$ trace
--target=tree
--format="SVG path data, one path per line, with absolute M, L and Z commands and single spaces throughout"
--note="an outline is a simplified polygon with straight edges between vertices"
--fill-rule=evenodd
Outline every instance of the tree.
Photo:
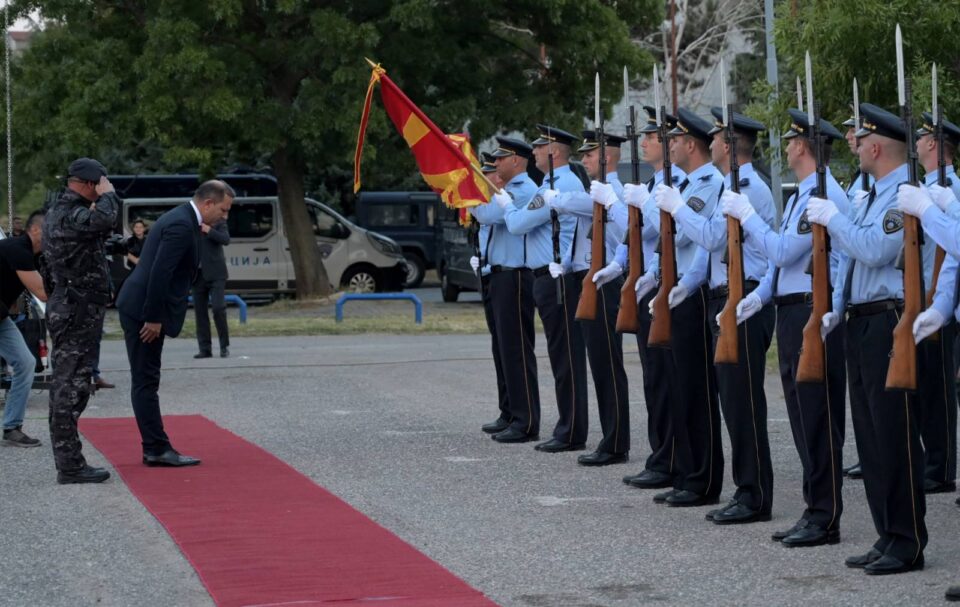
M 166 170 L 192 166 L 210 174 L 233 162 L 270 165 L 278 178 L 280 204 L 296 273 L 298 297 L 327 293 L 329 287 L 303 201 L 309 171 L 313 188 L 341 192 L 349 178 L 360 107 L 369 75 L 363 56 L 380 60 L 393 79 L 439 125 L 452 133 L 467 129 L 476 141 L 505 129 L 532 132 L 534 123 L 549 120 L 576 129 L 592 107 L 593 71 L 605 72 L 603 96 L 607 106 L 621 96 L 618 75 L 625 64 L 636 74 L 647 69 L 650 57 L 630 42 L 628 26 L 652 29 L 661 17 L 657 0 L 612 1 L 506 0 L 480 2 L 447 0 L 342 0 L 319 3 L 302 0 L 88 0 L 22 0 L 14 5 L 20 11 L 40 10 L 47 22 L 17 68 L 20 95 L 14 111 L 22 156 L 17 165 L 28 175 L 56 175 L 70 158 L 82 151 L 119 163 Z M 366 182 L 384 188 L 415 176 L 413 161 L 382 112 L 373 112 L 365 154 Z M 548 62 L 542 61 L 541 46 L 547 49 Z

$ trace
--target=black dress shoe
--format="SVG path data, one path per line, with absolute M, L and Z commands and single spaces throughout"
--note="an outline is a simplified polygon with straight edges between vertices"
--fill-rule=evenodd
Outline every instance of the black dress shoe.
M 202 351 L 196 354 L 195 354 L 193 358 L 196 359 L 201 359 L 210 358 L 212 357 L 212 353 L 208 351 Z
M 585 443 L 573 444 L 564 442 L 554 438 L 535 446 L 535 450 L 549 453 L 553 453 L 569 451 L 577 451 L 585 449 Z
M 807 526 L 807 521 L 802 517 L 794 526 L 788 529 L 774 532 L 771 536 L 771 540 L 779 542 L 803 528 Z
M 628 462 L 628 453 L 615 454 L 596 451 L 595 452 L 577 457 L 578 464 L 585 466 L 603 466 Z
M 521 443 L 539 440 L 539 435 L 529 435 L 515 428 L 508 428 L 499 433 L 492 435 L 492 439 L 501 443 Z
M 201 460 L 189 456 L 185 456 L 172 449 L 169 449 L 160 455 L 152 455 L 144 454 L 142 460 L 145 465 L 153 467 L 154 466 L 181 467 L 201 464 Z
M 742 504 L 738 503 L 714 515 L 713 520 L 714 524 L 722 525 L 735 524 L 744 524 L 761 521 L 768 521 L 772 519 L 770 513 L 764 513 L 760 511 L 752 509 Z
M 67 472 L 59 471 L 57 481 L 60 484 L 76 484 L 101 483 L 110 478 L 110 473 L 105 469 L 85 465 L 84 467 L 76 471 Z
M 501 432 L 505 430 L 509 427 L 510 422 L 505 420 L 501 418 L 499 418 L 492 422 L 485 424 L 481 428 L 483 432 L 490 434 L 496 434 Z
M 868 553 L 861 555 L 849 557 L 845 560 L 845 565 L 850 568 L 863 568 L 881 558 L 884 555 L 875 548 L 872 548 Z
M 849 478 L 854 479 L 862 479 L 863 475 L 861 465 L 858 461 L 858 463 L 843 470 L 843 475 Z
M 675 507 L 693 507 L 716 504 L 719 502 L 719 498 L 706 496 L 687 490 L 680 490 L 665 499 L 668 506 Z
M 945 600 L 952 602 L 960 601 L 960 586 L 950 586 L 945 593 Z
M 889 555 L 885 555 L 869 564 L 864 567 L 865 573 L 869 575 L 886 575 L 895 574 L 924 569 L 924 558 L 921 553 L 913 562 L 906 562 Z
M 785 546 L 790 547 L 809 547 L 831 544 L 836 544 L 840 542 L 840 534 L 838 528 L 828 529 L 824 529 L 818 525 L 810 523 L 783 539 L 781 543 Z
M 645 469 L 640 474 L 630 477 L 630 481 L 624 481 L 631 486 L 643 489 L 650 489 L 670 487 L 673 481 L 672 477 L 665 473 L 653 470 Z
M 930 479 L 925 479 L 924 484 L 924 494 L 951 493 L 956 491 L 956 482 L 940 482 Z
M 739 503 L 735 499 L 731 499 L 728 503 L 723 506 L 719 508 L 708 511 L 705 515 L 705 520 L 709 521 L 713 521 L 714 517 L 718 514 L 731 507 Z
M 960 506 L 960 497 L 959 497 L 955 500 L 955 504 L 959 506 Z
M 672 496 L 679 491 L 675 489 L 670 489 L 670 490 L 653 495 L 653 499 L 654 503 L 664 503 Z
M 228 347 L 224 347 L 220 349 L 220 357 L 222 358 L 226 358 L 230 356 L 229 349 Z

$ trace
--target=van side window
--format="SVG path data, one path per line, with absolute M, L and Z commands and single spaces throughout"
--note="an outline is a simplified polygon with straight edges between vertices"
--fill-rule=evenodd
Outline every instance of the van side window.
M 416 204 L 405 205 L 395 204 L 380 204 L 369 206 L 367 223 L 372 227 L 415 227 L 420 225 L 420 206 Z
M 176 205 L 165 204 L 167 205 L 130 205 L 128 212 L 128 226 L 139 220 L 142 220 L 148 230 L 159 217 L 168 211 L 172 210 Z
M 348 231 L 337 219 L 320 208 L 309 204 L 307 207 L 315 235 L 321 237 L 341 239 Z
M 273 232 L 274 222 L 274 207 L 272 203 L 265 202 L 263 203 L 241 204 L 234 205 L 231 209 L 228 216 L 228 229 L 232 238 L 262 238 Z

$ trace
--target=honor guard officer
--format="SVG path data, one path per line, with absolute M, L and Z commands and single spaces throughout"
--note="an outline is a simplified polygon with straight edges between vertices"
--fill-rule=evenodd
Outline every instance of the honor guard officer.
M 741 524 L 770 518 L 773 478 L 766 424 L 766 403 L 763 382 L 766 352 L 772 339 L 775 317 L 772 305 L 763 306 L 738 326 L 738 364 L 717 364 L 715 369 L 722 408 L 731 442 L 732 476 L 737 489 L 727 506 L 708 513 L 707 519 L 719 524 Z M 709 290 L 708 315 L 711 322 L 714 349 L 719 335 L 715 319 L 725 305 L 727 296 L 727 270 L 723 259 L 727 244 L 726 218 L 719 210 L 706 217 L 665 197 L 657 205 L 673 214 L 678 224 L 701 248 L 680 284 L 694 286 L 706 281 Z M 724 199 L 748 205 L 771 227 L 774 223 L 775 211 L 770 190 L 755 173 L 750 162 L 758 133 L 765 128 L 762 124 L 739 114 L 733 114 L 733 125 L 737 138 L 737 155 L 747 160 L 740 168 L 739 196 L 730 189 L 730 149 L 725 140 L 725 126 L 718 119 L 709 133 L 712 139 L 711 153 L 714 164 L 727 172 L 724 182 Z M 767 269 L 767 261 L 760 243 L 746 238 L 743 243 L 743 264 L 746 292 L 754 290 Z M 716 107 L 712 113 L 722 117 L 722 111 Z
M 852 418 L 868 504 L 879 538 L 867 553 L 846 559 L 847 567 L 860 568 L 873 575 L 898 573 L 923 568 L 923 550 L 927 541 L 923 487 L 923 454 L 912 394 L 884 389 L 894 331 L 903 298 L 903 275 L 895 266 L 902 243 L 903 218 L 896 207 L 898 186 L 908 179 L 908 166 L 904 163 L 906 134 L 903 122 L 897 116 L 866 102 L 860 108 L 865 121 L 857 133 L 861 168 L 876 179 L 873 189 L 853 220 L 842 214 L 832 201 L 811 197 L 807 207 L 808 221 L 827 226 L 833 246 L 845 254 L 837 273 L 840 279 L 834 289 L 833 311 L 823 316 L 824 333 L 837 328 L 845 310 L 846 317 L 845 346 Z
M 471 211 L 480 223 L 491 227 L 483 252 L 485 265 L 489 265 L 489 296 L 495 324 L 502 371 L 506 387 L 509 412 L 502 412 L 498 419 L 482 428 L 499 442 L 523 442 L 536 439 L 539 432 L 540 407 L 534 346 L 535 341 L 533 311 L 533 275 L 525 265 L 527 255 L 525 238 L 509 233 L 504 218 L 504 208 L 530 204 L 537 187 L 527 174 L 527 164 L 532 155 L 532 149 L 526 142 L 497 136 L 498 148 L 493 154 L 498 176 L 505 185 L 502 191 L 494 196 L 490 204 L 472 207 Z
M 616 331 L 616 318 L 619 307 L 622 269 L 604 267 L 592 277 L 598 289 L 597 313 L 596 320 L 578 320 L 585 341 L 596 393 L 603 438 L 593 453 L 580 456 L 577 463 L 588 466 L 603 466 L 627 461 L 630 444 L 628 386 L 623 364 L 622 339 Z M 591 243 L 591 224 L 596 201 L 605 207 L 608 221 L 605 228 L 605 247 L 607 256 L 611 256 L 626 232 L 627 210 L 620 197 L 624 188 L 615 171 L 620 159 L 620 146 L 626 139 L 612 134 L 604 134 L 607 172 L 604 183 L 600 183 L 600 145 L 595 130 L 583 131 L 583 144 L 578 150 L 588 174 L 593 180 L 590 192 L 548 193 L 552 208 L 563 214 L 573 214 L 578 223 L 573 242 L 568 254 L 564 258 L 564 264 L 572 269 L 571 277 L 577 285 L 581 285 L 590 267 Z
M 811 314 L 812 288 L 811 276 L 807 272 L 812 256 L 812 229 L 806 215 L 806 206 L 817 185 L 817 156 L 806 113 L 790 108 L 791 128 L 785 135 L 787 163 L 799 181 L 798 188 L 789 201 L 777 233 L 747 205 L 723 201 L 721 210 L 739 220 L 748 239 L 761 244 L 769 262 L 767 271 L 756 290 L 746 296 L 737 306 L 738 319 L 750 316 L 771 300 L 776 304 L 776 330 L 781 381 L 795 444 L 803 468 L 802 491 L 806 507 L 798 522 L 790 529 L 775 532 L 771 538 L 789 547 L 813 546 L 839 542 L 839 524 L 842 511 L 842 454 L 845 424 L 845 369 L 841 331 L 833 331 L 826 339 L 826 381 L 822 383 L 796 382 L 804 328 Z M 844 136 L 826 120 L 820 120 L 821 154 L 824 165 L 829 163 L 832 142 Z M 843 214 L 848 214 L 849 202 L 844 191 L 826 168 L 827 195 Z M 831 253 L 831 284 L 836 284 L 840 253 L 835 248 Z
M 480 273 L 481 295 L 486 323 L 491 336 L 492 351 L 497 381 L 499 414 L 498 419 L 491 424 L 484 425 L 485 431 L 502 431 L 511 418 L 508 400 L 508 395 L 501 362 L 495 318 L 489 291 L 490 267 L 486 259 L 481 259 L 487 249 L 491 228 L 491 224 L 478 224 L 477 243 L 480 256 L 475 255 L 470 258 L 470 265 L 473 270 L 474 274 Z M 497 174 L 495 159 L 491 154 L 482 153 L 483 164 L 480 169 L 494 185 L 500 188 L 504 185 Z
M 670 349 L 676 369 L 675 382 L 670 389 L 674 396 L 672 423 L 674 433 L 676 474 L 672 490 L 655 495 L 653 501 L 678 507 L 697 506 L 717 503 L 722 488 L 723 464 L 718 397 L 707 314 L 707 292 L 702 280 L 684 283 L 700 248 L 679 222 L 675 234 L 676 265 L 680 280 L 667 296 L 671 311 L 671 334 Z M 710 162 L 710 124 L 686 108 L 680 108 L 675 128 L 669 131 L 671 160 L 687 174 L 678 187 L 660 183 L 653 191 L 657 206 L 675 214 L 683 206 L 704 218 L 710 218 L 717 206 L 724 178 Z
M 586 356 L 581 329 L 573 322 L 580 288 L 568 275 L 562 282 L 562 301 L 557 300 L 557 280 L 551 275 L 550 266 L 553 262 L 553 235 L 550 209 L 546 203 L 546 190 L 583 192 L 583 185 L 570 168 L 569 161 L 574 136 L 568 132 L 544 125 L 537 125 L 541 136 L 532 142 L 536 167 L 545 174 L 544 182 L 531 198 L 521 204 L 506 206 L 504 213 L 506 225 L 511 234 L 524 239 L 527 251 L 526 264 L 534 276 L 533 297 L 544 328 L 552 371 L 554 376 L 559 418 L 551 439 L 536 446 L 539 451 L 554 452 L 580 450 L 585 447 L 588 424 L 587 415 Z M 573 216 L 560 216 L 560 254 L 569 249 L 577 224 Z M 550 186 L 550 155 L 553 159 L 553 185 Z
M 852 214 L 866 201 L 869 191 L 863 189 L 863 174 L 859 168 L 856 170 L 846 191 L 846 195 L 852 206 L 849 207 Z M 844 138 L 852 155 L 857 158 L 858 152 L 858 141 L 855 135 L 859 127 L 855 115 L 853 115 L 841 124 L 847 128 Z M 867 181 L 868 187 L 872 186 L 873 180 L 871 176 L 867 175 Z M 860 475 L 858 471 L 855 477 L 859 478 Z

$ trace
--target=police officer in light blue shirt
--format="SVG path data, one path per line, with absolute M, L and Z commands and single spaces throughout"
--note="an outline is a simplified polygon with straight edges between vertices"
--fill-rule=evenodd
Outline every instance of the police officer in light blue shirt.
M 847 567 L 862 568 L 870 575 L 898 573 L 923 568 L 923 550 L 927 541 L 923 487 L 923 455 L 913 394 L 884 389 L 893 340 L 892 332 L 898 321 L 903 292 L 903 274 L 894 265 L 903 242 L 903 213 L 897 209 L 898 186 L 907 180 L 905 124 L 896 116 L 872 104 L 861 104 L 862 127 L 857 133 L 861 168 L 876 179 L 868 198 L 852 220 L 841 213 L 832 201 L 812 197 L 806 206 L 809 221 L 827 226 L 832 244 L 847 256 L 841 260 L 838 283 L 834 289 L 834 308 L 823 317 L 823 333 L 828 333 L 840 325 L 840 315 L 846 313 L 845 344 L 852 417 L 867 499 L 879 538 L 867 553 L 846 559 Z
M 817 193 L 817 144 L 824 164 L 829 163 L 832 143 L 844 136 L 826 120 L 821 120 L 819 145 L 813 137 L 806 112 L 790 108 L 791 128 L 785 135 L 787 164 L 800 181 L 796 192 L 790 197 L 778 231 L 773 231 L 749 204 L 721 202 L 721 210 L 741 221 L 746 238 L 760 244 L 770 262 L 766 274 L 758 287 L 739 302 L 737 308 L 738 322 L 750 317 L 772 300 L 777 308 L 777 340 L 781 381 L 795 444 L 803 467 L 802 492 L 806 507 L 798 522 L 790 528 L 773 534 L 772 539 L 790 547 L 814 546 L 839 542 L 839 524 L 842 511 L 842 456 L 845 422 L 845 369 L 841 331 L 834 331 L 825 341 L 827 381 L 819 383 L 796 382 L 804 329 L 810 317 L 812 300 L 811 276 L 807 273 L 812 257 L 812 227 L 806 215 L 806 207 L 811 196 Z M 826 166 L 826 197 L 833 201 L 843 214 L 848 214 L 849 200 Z M 840 252 L 835 247 L 831 253 L 831 284 L 835 284 Z
M 873 184 L 873 178 L 867 174 L 864 178 L 864 174 L 858 169 L 855 173 L 851 181 L 846 190 L 846 195 L 850 204 L 849 208 L 851 213 L 855 213 L 858 208 L 866 201 L 870 188 Z M 853 115 L 841 124 L 847 128 L 844 137 L 848 145 L 850 152 L 856 157 L 858 153 L 858 141 L 855 135 L 859 127 L 857 123 L 855 115 Z M 851 111 L 853 107 L 851 103 Z
M 539 432 L 540 407 L 534 346 L 533 291 L 533 274 L 525 265 L 527 254 L 524 237 L 511 234 L 505 222 L 505 209 L 528 205 L 535 194 L 536 186 L 527 174 L 527 165 L 532 156 L 532 149 L 529 144 L 516 139 L 497 137 L 498 147 L 493 154 L 498 177 L 505 185 L 501 192 L 494 195 L 490 203 L 471 208 L 471 212 L 481 224 L 490 226 L 487 240 L 481 252 L 483 266 L 489 266 L 489 297 L 496 328 L 500 361 L 506 389 L 508 411 L 502 411 L 497 420 L 483 426 L 483 430 L 499 442 L 522 442 L 535 439 Z

